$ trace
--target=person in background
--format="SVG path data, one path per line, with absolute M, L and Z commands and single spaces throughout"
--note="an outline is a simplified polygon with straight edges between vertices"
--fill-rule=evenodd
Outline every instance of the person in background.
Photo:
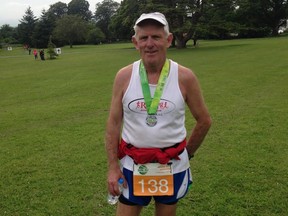
M 38 53 L 37 49 L 34 49 L 33 52 L 34 58 L 35 60 L 38 59 Z
M 134 26 L 135 34 L 132 38 L 133 44 L 140 54 L 141 59 L 119 70 L 114 81 L 110 111 L 107 123 L 105 142 L 108 160 L 108 166 L 107 185 L 109 193 L 113 195 L 120 195 L 116 213 L 117 216 L 135 216 L 140 215 L 142 208 L 148 205 L 153 197 L 155 203 L 155 216 L 176 216 L 177 202 L 186 195 L 189 185 L 193 183 L 189 160 L 195 153 L 203 141 L 211 125 L 211 119 L 203 98 L 198 80 L 191 70 L 167 58 L 167 50 L 173 41 L 173 36 L 169 31 L 168 23 L 164 15 L 158 12 L 143 14 L 139 17 Z M 186 104 L 196 121 L 195 125 L 186 141 L 187 132 L 185 126 L 185 110 Z M 124 189 L 121 196 L 117 182 L 120 177 L 124 179 Z
M 40 50 L 39 54 L 40 52 L 40 56 L 41 60 L 45 60 L 45 56 L 43 55 L 45 55 L 44 50 L 43 48 L 42 50 Z

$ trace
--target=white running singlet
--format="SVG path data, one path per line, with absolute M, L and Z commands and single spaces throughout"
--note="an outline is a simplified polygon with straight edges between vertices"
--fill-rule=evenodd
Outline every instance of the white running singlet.
M 185 102 L 179 87 L 178 74 L 178 64 L 170 59 L 170 70 L 159 104 L 156 116 L 157 120 L 157 124 L 155 126 L 147 125 L 146 122 L 147 112 L 142 90 L 139 71 L 140 60 L 133 63 L 133 67 L 130 82 L 122 100 L 124 115 L 123 120 L 122 139 L 127 143 L 129 143 L 138 148 L 163 148 L 172 146 L 182 141 L 186 138 L 185 117 Z M 152 99 L 157 85 L 149 84 L 151 95 Z

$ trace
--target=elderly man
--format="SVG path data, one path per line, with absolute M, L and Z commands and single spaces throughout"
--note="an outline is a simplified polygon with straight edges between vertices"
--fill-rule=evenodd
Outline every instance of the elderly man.
M 167 58 L 167 50 L 171 44 L 173 36 L 169 31 L 168 23 L 164 15 L 158 12 L 142 14 L 136 22 L 134 28 L 135 34 L 132 38 L 133 44 L 140 54 L 141 59 L 119 70 L 115 78 L 110 112 L 107 124 L 106 139 L 106 147 L 108 159 L 108 175 L 107 180 L 109 193 L 120 196 L 116 215 L 121 216 L 135 216 L 140 215 L 143 206 L 147 206 L 153 197 L 155 201 L 155 216 L 176 216 L 177 201 L 184 197 L 192 180 L 189 160 L 194 154 L 204 139 L 211 125 L 211 119 L 203 99 L 197 78 L 191 70 Z M 185 110 L 186 104 L 197 122 L 186 143 Z M 121 195 L 117 184 L 119 178 L 125 179 L 123 191 Z

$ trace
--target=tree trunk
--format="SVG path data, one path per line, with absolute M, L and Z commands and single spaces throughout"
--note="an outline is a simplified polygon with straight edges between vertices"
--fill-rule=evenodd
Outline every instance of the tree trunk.
M 186 41 L 184 39 L 180 40 L 177 40 L 176 38 L 177 43 L 175 44 L 177 44 L 176 48 L 178 49 L 182 49 L 186 48 Z
M 272 32 L 272 36 L 278 36 L 278 34 L 279 28 L 275 27 L 276 28 L 273 28 Z
M 171 47 L 176 47 L 176 38 L 173 34 L 173 41 L 172 39 Z
M 187 40 L 186 42 L 184 35 L 183 37 L 182 33 L 177 33 L 179 34 L 175 34 L 176 43 L 176 47 L 177 49 L 181 49 L 186 48 L 186 46 Z
M 196 47 L 197 45 L 197 39 L 193 39 L 193 46 Z
M 187 48 L 187 43 L 191 38 L 191 34 L 187 34 L 184 36 L 177 37 L 176 35 L 176 48 L 181 49 Z M 194 47 L 195 45 L 196 47 L 197 39 L 194 40 L 193 38 L 194 43 Z

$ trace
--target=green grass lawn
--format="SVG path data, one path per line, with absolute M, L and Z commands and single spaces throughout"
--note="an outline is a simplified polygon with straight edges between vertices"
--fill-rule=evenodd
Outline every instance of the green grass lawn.
M 85 215 L 103 216 L 113 215 L 116 206 L 109 206 L 106 202 L 106 155 L 104 147 L 105 126 L 108 113 L 114 76 L 117 70 L 139 58 L 138 54 L 131 44 L 112 44 L 96 46 L 76 46 L 72 49 L 64 47 L 61 55 L 56 60 L 36 61 L 21 48 L 16 48 L 11 51 L 0 50 L 0 215 L 54 215 L 58 216 Z M 197 48 L 189 47 L 185 50 L 169 49 L 168 57 L 194 70 L 200 81 L 205 99 L 213 119 L 213 125 L 205 141 L 191 162 L 194 183 L 188 195 L 179 202 L 178 216 L 200 215 L 221 216 L 239 215 L 280 216 L 288 216 L 288 154 L 287 139 L 288 111 L 288 37 L 278 38 L 219 41 L 201 41 Z M 194 124 L 191 115 L 187 113 L 187 129 L 189 134 Z M 154 209 L 152 204 L 144 210 L 142 215 L 151 216 Z

